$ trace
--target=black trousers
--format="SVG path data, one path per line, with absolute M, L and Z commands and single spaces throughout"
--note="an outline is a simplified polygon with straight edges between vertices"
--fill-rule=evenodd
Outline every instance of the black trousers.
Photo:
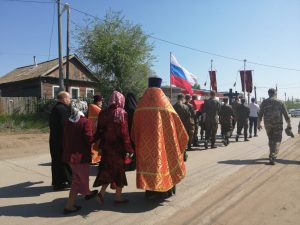
M 254 125 L 254 135 L 257 135 L 257 119 L 259 118 L 255 117 L 249 117 L 249 132 L 250 136 L 252 133 L 252 129 Z

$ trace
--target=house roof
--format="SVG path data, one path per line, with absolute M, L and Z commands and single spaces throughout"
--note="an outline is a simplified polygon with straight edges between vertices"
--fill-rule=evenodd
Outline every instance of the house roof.
M 51 60 L 39 63 L 40 64 L 34 65 L 30 65 L 22 67 L 17 68 L 12 71 L 1 77 L 0 78 L 0 84 L 5 83 L 7 83 L 19 81 L 40 77 L 40 76 L 45 77 L 51 73 L 51 72 L 59 67 L 59 62 L 58 58 Z M 91 78 L 91 81 L 96 80 L 96 79 L 93 74 L 83 62 L 75 55 L 71 55 L 69 58 L 70 60 L 74 58 L 75 59 L 84 67 L 85 67 L 90 74 L 90 77 L 95 78 L 92 80 Z M 66 57 L 63 58 L 63 63 L 66 63 Z

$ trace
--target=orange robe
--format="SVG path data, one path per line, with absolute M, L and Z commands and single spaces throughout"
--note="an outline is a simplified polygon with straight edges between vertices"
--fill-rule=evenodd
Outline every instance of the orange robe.
M 94 104 L 90 104 L 88 107 L 88 119 L 92 121 L 93 125 L 93 133 L 97 132 L 96 131 L 96 128 L 97 124 L 98 116 L 101 110 L 98 106 Z M 92 160 L 91 162 L 92 164 L 96 164 L 96 163 L 100 162 L 101 157 L 99 153 L 99 147 L 98 149 L 99 143 L 97 142 L 92 144 L 91 151 Z
M 169 190 L 183 179 L 186 173 L 183 157 L 188 141 L 188 135 L 178 115 L 169 101 L 161 89 L 153 87 L 147 89 L 138 104 L 134 116 L 131 136 L 135 145 L 136 152 L 137 188 L 147 190 L 164 192 Z

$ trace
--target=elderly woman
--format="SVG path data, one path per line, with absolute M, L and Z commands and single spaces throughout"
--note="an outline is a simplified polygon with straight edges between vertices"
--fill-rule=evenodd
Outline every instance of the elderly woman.
M 94 136 L 96 142 L 100 138 L 100 143 L 99 147 L 102 151 L 102 157 L 99 166 L 99 171 L 93 186 L 95 187 L 102 186 L 101 190 L 98 195 L 98 200 L 100 204 L 104 204 L 104 195 L 109 183 L 112 189 L 116 189 L 116 193 L 114 203 L 116 204 L 129 202 L 122 197 L 122 188 L 127 185 L 127 181 L 124 166 L 126 156 L 133 153 L 133 152 L 128 131 L 128 120 L 126 111 L 124 109 L 125 98 L 121 93 L 114 91 L 109 101 L 109 107 L 106 109 L 100 112 L 98 120 L 97 130 Z
M 64 214 L 68 214 L 77 211 L 81 209 L 81 206 L 75 205 L 75 201 L 78 194 L 85 195 L 86 200 L 90 199 L 95 196 L 98 192 L 97 190 L 93 191 L 90 191 L 89 186 L 89 170 L 91 158 L 91 144 L 93 140 L 93 134 L 92 123 L 86 118 L 85 118 L 83 113 L 77 109 L 73 108 L 70 118 L 66 122 L 64 129 L 64 136 L 63 145 L 64 149 L 63 156 L 63 161 L 69 164 L 72 170 L 72 182 L 68 200 L 66 205 L 64 209 Z

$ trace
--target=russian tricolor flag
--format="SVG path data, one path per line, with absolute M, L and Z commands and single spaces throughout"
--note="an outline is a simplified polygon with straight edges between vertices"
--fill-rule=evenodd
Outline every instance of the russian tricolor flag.
M 191 94 L 192 94 L 192 86 L 194 86 L 197 82 L 196 76 L 180 65 L 176 59 L 174 55 L 171 54 L 170 65 L 170 76 L 171 84 L 177 87 L 179 87 L 185 89 Z

